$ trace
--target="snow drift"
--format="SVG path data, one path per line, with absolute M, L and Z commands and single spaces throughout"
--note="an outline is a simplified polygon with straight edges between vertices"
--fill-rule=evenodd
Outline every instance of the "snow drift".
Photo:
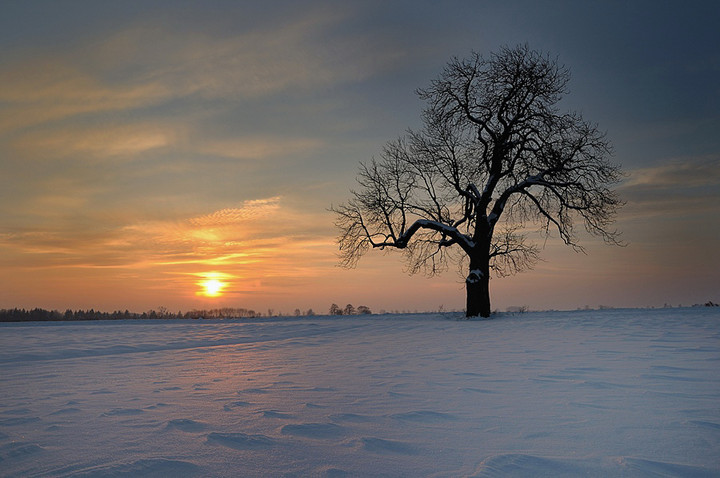
M 715 309 L 687 309 L 582 311 L 504 315 L 492 320 L 470 322 L 440 315 L 305 318 L 210 321 L 137 321 L 0 324 L 0 473 L 4 476 L 510 476 L 720 476 L 720 313 Z

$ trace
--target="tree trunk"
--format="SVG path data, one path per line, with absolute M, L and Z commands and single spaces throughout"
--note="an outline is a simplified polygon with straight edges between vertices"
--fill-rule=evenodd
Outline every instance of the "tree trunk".
M 486 254 L 483 258 L 471 257 L 470 264 L 470 271 L 466 279 L 467 302 L 466 309 L 466 317 L 474 317 L 478 316 L 485 317 L 490 317 L 489 274 L 489 259 Z

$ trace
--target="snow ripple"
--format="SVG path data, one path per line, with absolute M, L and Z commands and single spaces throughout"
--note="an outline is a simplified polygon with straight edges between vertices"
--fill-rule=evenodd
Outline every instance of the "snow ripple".
M 247 434 L 238 432 L 232 433 L 227 433 L 213 432 L 207 435 L 207 441 L 211 443 L 216 443 L 226 447 L 241 450 L 263 449 L 272 447 L 278 445 L 277 441 L 267 436 L 260 434 Z

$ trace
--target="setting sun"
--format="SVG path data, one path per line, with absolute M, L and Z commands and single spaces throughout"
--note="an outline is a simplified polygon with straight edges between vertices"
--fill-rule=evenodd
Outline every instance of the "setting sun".
M 196 273 L 192 274 L 201 278 L 195 284 L 198 288 L 194 295 L 209 298 L 217 298 L 223 296 L 232 283 L 235 276 L 226 273 L 215 271 L 210 272 Z
M 203 288 L 202 295 L 209 297 L 217 297 L 222 294 L 222 290 L 226 285 L 226 284 L 216 279 L 210 279 L 199 283 Z

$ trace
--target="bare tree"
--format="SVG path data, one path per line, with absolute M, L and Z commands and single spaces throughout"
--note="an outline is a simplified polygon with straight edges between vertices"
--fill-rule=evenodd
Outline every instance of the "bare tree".
M 357 314 L 362 315 L 368 315 L 372 314 L 372 312 L 370 308 L 364 305 L 360 305 L 357 309 Z
M 578 251 L 584 250 L 577 242 L 575 222 L 580 219 L 587 231 L 618 245 L 618 233 L 610 228 L 621 202 L 611 187 L 621 179 L 621 169 L 608 160 L 612 149 L 604 134 L 577 113 L 560 111 L 559 102 L 567 90 L 570 71 L 546 54 L 520 46 L 502 49 L 486 58 L 475 52 L 467 59 L 452 59 L 440 76 L 418 94 L 427 104 L 422 116 L 424 126 L 386 144 L 379 159 L 361 164 L 357 180 L 360 187 L 348 202 L 334 208 L 342 265 L 353 268 L 361 256 L 371 248 L 403 250 L 411 273 L 422 271 L 432 275 L 445 270 L 451 261 L 466 266 L 467 316 L 490 316 L 489 278 L 491 269 L 500 277 L 531 268 L 538 259 L 539 247 L 527 241 L 526 232 L 533 226 L 546 236 L 556 231 L 563 241 Z

